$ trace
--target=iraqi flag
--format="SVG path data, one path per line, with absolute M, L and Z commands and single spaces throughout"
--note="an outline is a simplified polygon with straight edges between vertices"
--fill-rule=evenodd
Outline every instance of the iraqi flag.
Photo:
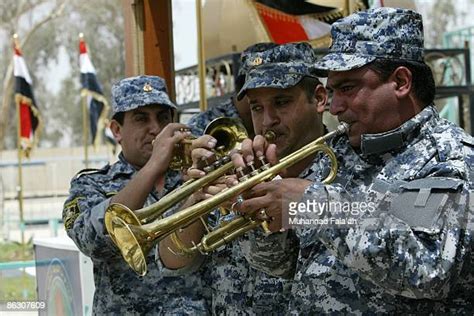
M 254 0 L 255 7 L 272 41 L 279 44 L 283 44 L 289 42 L 314 41 L 315 46 L 329 46 L 330 32 L 331 24 L 338 19 L 344 16 L 348 8 L 345 8 L 347 1 L 338 0 L 334 1 L 322 0 Z M 356 11 L 368 8 L 365 1 L 355 1 L 351 10 Z
M 104 122 L 109 109 L 108 103 L 103 95 L 102 89 L 97 79 L 96 72 L 87 52 L 87 46 L 81 34 L 80 36 L 79 48 L 80 54 L 80 68 L 81 84 L 82 88 L 81 92 L 81 96 L 86 99 L 89 116 L 91 143 L 95 145 L 98 143 L 99 139 L 98 135 L 99 135 L 98 131 L 104 129 Z
M 20 122 L 19 120 L 20 125 L 19 129 L 20 133 L 20 145 L 22 154 L 28 158 L 31 150 L 38 142 L 41 126 L 41 117 L 34 96 L 32 88 L 32 80 L 29 73 L 18 42 L 16 34 L 14 37 L 14 62 L 15 94 L 15 101 L 19 112 Z

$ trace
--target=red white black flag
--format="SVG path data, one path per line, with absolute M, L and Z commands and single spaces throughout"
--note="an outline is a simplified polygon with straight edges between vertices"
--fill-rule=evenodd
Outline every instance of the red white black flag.
M 37 144 L 39 137 L 41 126 L 41 120 L 40 113 L 35 100 L 32 87 L 32 80 L 21 52 L 16 35 L 14 38 L 14 65 L 15 91 L 15 100 L 20 118 L 20 144 L 22 152 L 25 157 L 29 157 L 31 149 Z
M 81 96 L 86 98 L 87 105 L 89 116 L 91 143 L 95 145 L 98 143 L 99 137 L 97 137 L 99 131 L 102 131 L 104 127 L 104 122 L 108 112 L 109 108 L 108 104 L 104 96 L 96 75 L 96 71 L 89 57 L 87 50 L 87 46 L 81 34 L 80 37 L 79 47 L 80 55 L 80 68 L 81 84 L 82 88 L 81 92 Z

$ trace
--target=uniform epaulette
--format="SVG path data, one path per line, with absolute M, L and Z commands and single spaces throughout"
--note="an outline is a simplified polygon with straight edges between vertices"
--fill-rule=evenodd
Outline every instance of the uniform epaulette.
M 76 179 L 84 175 L 86 175 L 98 173 L 107 173 L 108 169 L 110 168 L 110 164 L 107 164 L 107 165 L 100 169 L 92 168 L 88 168 L 80 170 L 74 177 L 74 179 Z
M 474 147 L 474 137 L 466 133 L 463 137 L 461 141 L 464 142 L 462 143 L 471 147 Z
M 441 125 L 436 126 L 430 136 L 436 145 L 438 150 L 438 154 L 440 161 L 445 161 L 453 159 L 462 159 L 463 155 L 463 139 L 464 131 L 459 127 L 447 129 L 445 125 L 441 124 Z

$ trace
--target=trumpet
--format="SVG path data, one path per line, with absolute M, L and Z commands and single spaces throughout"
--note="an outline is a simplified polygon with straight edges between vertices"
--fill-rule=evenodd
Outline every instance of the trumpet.
M 215 119 L 208 124 L 204 130 L 204 134 L 213 136 L 217 141 L 215 153 L 217 157 L 223 157 L 232 150 L 238 148 L 243 139 L 247 138 L 248 134 L 245 128 L 241 122 L 234 118 L 221 117 Z M 191 149 L 192 141 L 197 138 L 191 135 L 183 140 L 183 141 L 175 145 L 172 158 L 170 162 L 169 168 L 173 170 L 185 170 L 192 166 Z M 210 169 L 219 167 L 221 165 L 214 165 L 205 167 L 205 171 L 210 171 Z
M 127 257 L 129 252 L 125 249 L 122 249 L 122 245 L 117 241 L 115 233 L 111 233 L 113 230 L 113 222 L 114 218 L 120 218 L 126 223 L 133 225 L 145 225 L 161 217 L 165 211 L 188 197 L 198 190 L 214 181 L 231 170 L 233 166 L 227 153 L 236 148 L 240 147 L 241 142 L 248 137 L 246 129 L 238 119 L 221 117 L 210 122 L 206 127 L 204 133 L 212 136 L 217 140 L 216 149 L 216 156 L 218 159 L 203 169 L 208 173 L 205 178 L 197 179 L 193 179 L 189 180 L 179 187 L 162 198 L 155 204 L 133 211 L 121 204 L 111 204 L 107 209 L 104 218 L 104 224 L 112 240 L 119 248 L 125 260 L 128 262 L 133 259 Z M 191 136 L 175 147 L 169 169 L 182 170 L 191 166 L 191 158 L 190 153 L 192 140 L 197 137 Z
M 328 156 L 331 162 L 330 172 L 323 182 L 328 183 L 334 180 L 337 173 L 337 159 L 331 148 L 326 145 L 326 141 L 338 135 L 346 133 L 350 126 L 346 123 L 341 123 L 336 130 L 320 137 L 280 160 L 277 164 L 271 166 L 262 159 L 262 166 L 244 180 L 232 187 L 224 190 L 212 197 L 197 203 L 168 217 L 143 224 L 139 221 L 129 222 L 129 218 L 122 214 L 134 214 L 126 207 L 119 204 L 113 204 L 109 207 L 118 215 L 111 218 L 110 225 L 107 229 L 126 261 L 135 272 L 140 275 L 145 275 L 147 271 L 146 256 L 155 245 L 169 235 L 201 218 L 226 201 L 239 195 L 261 182 L 268 181 L 285 169 L 297 163 L 316 152 L 322 152 Z M 193 252 L 209 253 L 246 232 L 262 224 L 262 221 L 242 216 L 203 237 L 200 243 L 187 250 Z M 223 175 L 222 167 L 195 181 L 204 181 L 208 177 L 216 179 L 217 174 Z M 149 212 L 155 212 L 159 202 L 145 208 Z M 224 169 L 229 168 L 230 162 L 224 165 Z M 134 212 L 139 214 L 144 211 L 141 209 Z

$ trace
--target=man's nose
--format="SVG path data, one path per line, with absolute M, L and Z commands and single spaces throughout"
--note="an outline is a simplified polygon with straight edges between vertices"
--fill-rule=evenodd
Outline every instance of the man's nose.
M 332 115 L 338 115 L 346 110 L 346 104 L 343 98 L 338 97 L 333 95 L 332 99 L 329 106 L 329 110 Z
M 271 107 L 266 107 L 264 110 L 264 115 L 262 124 L 264 128 L 268 128 L 278 124 L 279 120 L 279 118 L 277 112 L 270 106 Z
M 149 123 L 150 133 L 152 133 L 154 135 L 158 135 L 160 132 L 162 128 L 161 124 L 155 119 L 151 119 Z

